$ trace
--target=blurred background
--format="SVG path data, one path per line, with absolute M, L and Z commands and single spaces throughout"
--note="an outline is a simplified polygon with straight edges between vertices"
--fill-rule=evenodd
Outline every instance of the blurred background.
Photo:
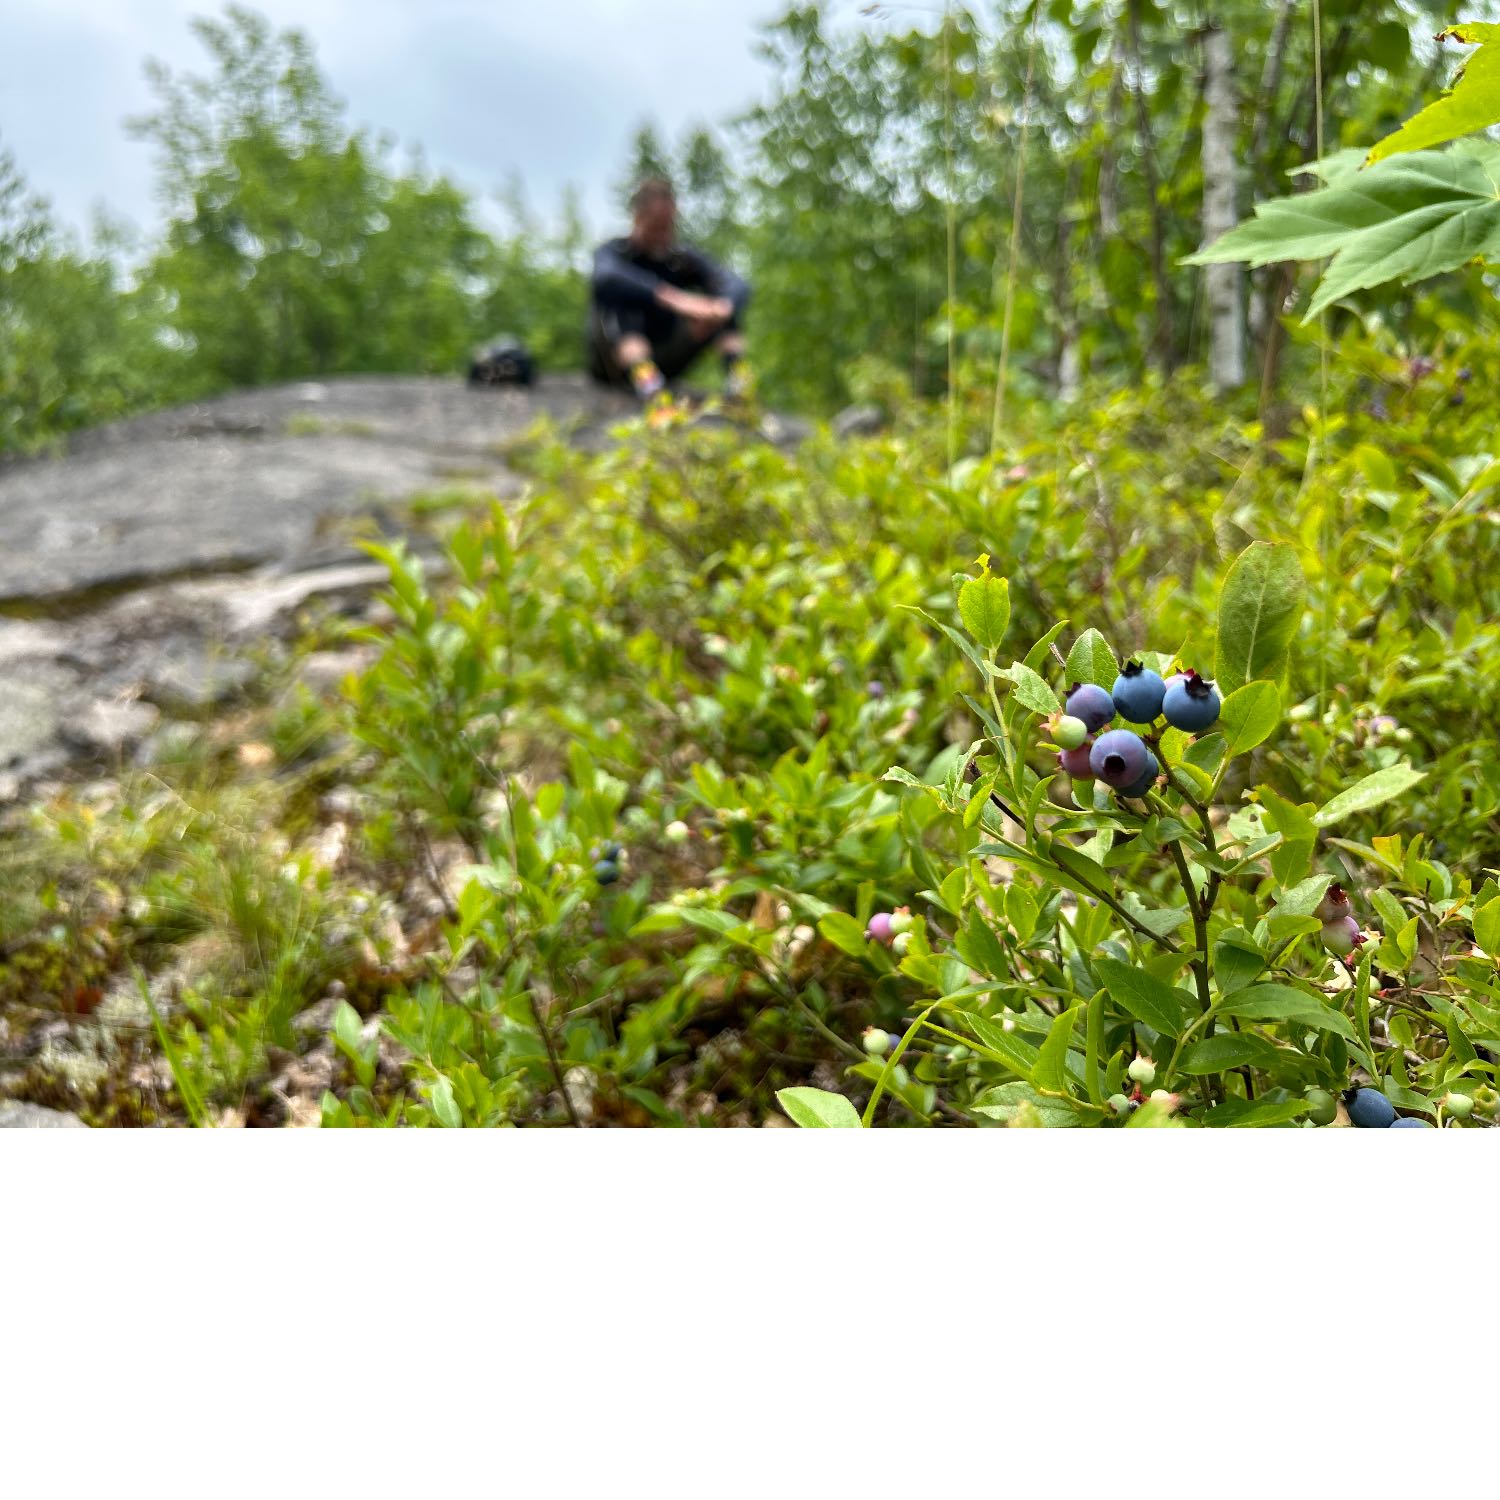
M 523 337 L 545 371 L 578 368 L 591 248 L 625 227 L 624 197 L 641 175 L 664 171 L 678 184 L 686 235 L 752 278 L 755 361 L 768 399 L 816 414 L 868 393 L 935 395 L 998 352 L 1004 283 L 1014 280 L 1012 339 L 1017 383 L 1067 400 L 1091 377 L 1117 384 L 1207 359 L 1202 273 L 1179 263 L 1204 240 L 1205 35 L 1210 24 L 1230 37 L 1239 214 L 1316 152 L 1309 16 L 1294 0 L 1169 4 L 1146 0 L 1006 0 L 988 7 L 605 0 L 526 8 L 455 0 L 213 7 L 179 0 L 66 0 L 9 7 L 0 64 L 0 451 L 24 450 L 74 427 L 239 386 L 343 372 L 457 372 L 474 343 L 503 329 Z M 1322 6 L 1327 146 L 1373 139 L 1447 79 L 1452 63 L 1430 40 L 1452 7 L 1432 0 L 1328 0 Z M 1248 385 L 1272 389 L 1287 339 L 1269 309 L 1291 290 L 1270 267 L 1250 284 Z M 1022 212 L 1009 271 L 1023 114 L 1027 129 Z M 1446 294 L 1460 306 L 1478 283 L 1456 277 Z

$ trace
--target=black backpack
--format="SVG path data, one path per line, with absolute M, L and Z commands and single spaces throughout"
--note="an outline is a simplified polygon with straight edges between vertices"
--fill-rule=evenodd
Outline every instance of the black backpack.
M 528 387 L 534 384 L 536 373 L 534 358 L 518 338 L 506 335 L 497 338 L 475 351 L 469 366 L 468 381 L 471 386 L 505 386 L 516 385 Z

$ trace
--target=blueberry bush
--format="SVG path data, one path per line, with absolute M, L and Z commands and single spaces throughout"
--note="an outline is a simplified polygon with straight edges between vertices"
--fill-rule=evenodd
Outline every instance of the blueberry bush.
M 455 493 L 416 507 L 437 551 L 379 543 L 390 586 L 364 622 L 310 621 L 306 647 L 354 651 L 359 665 L 335 692 L 285 686 L 288 665 L 268 669 L 260 705 L 226 722 L 183 726 L 184 747 L 149 771 L 57 789 L 0 828 L 0 973 L 11 1090 L 106 1121 L 238 1120 L 336 1125 L 667 1124 L 1181 1126 L 1491 1124 L 1500 1033 L 1500 778 L 1491 749 L 1500 733 L 1500 574 L 1493 343 L 1455 327 L 1417 355 L 1391 332 L 1345 332 L 1325 415 L 1292 414 L 1282 437 L 1226 413 L 1185 380 L 1152 381 L 1081 408 L 1028 410 L 1026 443 L 946 469 L 947 415 L 912 405 L 885 436 L 849 442 L 818 433 L 793 454 L 731 429 L 636 422 L 594 457 L 540 427 L 512 457 L 529 484 L 514 503 Z M 981 392 L 957 410 L 962 443 L 977 443 L 986 416 Z M 70 1044 L 45 1039 L 58 1011 L 76 1016 Z

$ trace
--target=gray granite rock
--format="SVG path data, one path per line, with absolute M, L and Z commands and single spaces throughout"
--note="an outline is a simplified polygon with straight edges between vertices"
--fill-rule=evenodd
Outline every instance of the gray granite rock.
M 87 1128 L 78 1116 L 69 1112 L 54 1110 L 19 1101 L 0 1101 L 0 1128 Z

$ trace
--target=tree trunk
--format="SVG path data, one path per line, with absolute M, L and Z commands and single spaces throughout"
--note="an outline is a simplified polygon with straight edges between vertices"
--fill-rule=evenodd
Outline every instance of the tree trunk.
M 1238 122 L 1238 108 L 1233 76 L 1233 50 L 1228 32 L 1214 24 L 1203 35 L 1205 71 L 1205 106 L 1202 143 L 1203 197 L 1203 242 L 1207 246 L 1238 222 L 1235 150 Z M 1245 381 L 1245 344 L 1242 312 L 1243 270 L 1238 263 L 1207 266 L 1205 276 L 1210 329 L 1209 372 L 1215 390 L 1221 393 L 1237 388 Z
M 1133 89 L 1140 153 L 1149 205 L 1152 237 L 1151 258 L 1155 298 L 1155 353 L 1158 365 L 1163 374 L 1171 374 L 1175 361 L 1173 318 L 1170 281 L 1167 274 L 1165 244 L 1166 238 L 1159 171 L 1145 90 L 1145 75 L 1140 42 L 1140 0 L 1128 0 L 1128 40 L 1133 73 Z

